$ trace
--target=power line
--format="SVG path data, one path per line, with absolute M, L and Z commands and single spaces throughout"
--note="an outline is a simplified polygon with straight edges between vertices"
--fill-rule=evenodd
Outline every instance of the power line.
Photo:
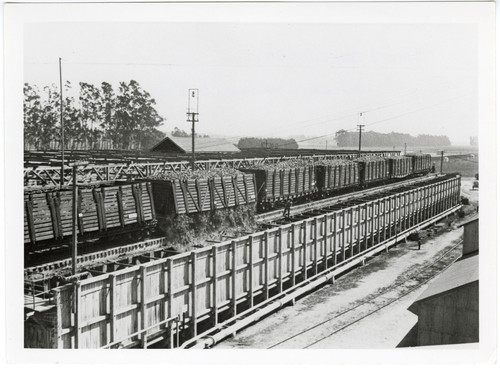
M 448 99 L 419 109 L 407 112 L 394 116 L 384 119 L 373 122 L 371 124 L 367 124 L 364 126 L 372 126 L 376 124 L 384 122 L 404 116 L 410 114 L 430 108 L 447 102 L 470 94 L 465 94 L 460 96 L 459 96 Z M 327 134 L 318 136 L 301 140 L 297 141 L 297 143 L 316 139 L 321 138 L 335 134 L 333 133 L 329 133 Z M 345 131 L 353 131 L 358 129 L 356 128 L 353 128 L 344 130 Z
M 469 93 L 457 97 L 453 97 L 449 99 L 411 111 L 385 119 L 380 120 L 364 126 L 370 126 L 390 120 L 395 119 L 408 114 L 415 113 L 419 111 L 424 110 L 451 100 L 465 96 L 471 94 Z M 415 99 L 406 99 L 408 100 L 401 101 L 391 104 L 382 105 L 372 109 L 364 110 L 363 113 L 373 112 L 392 106 L 401 104 L 409 101 L 413 101 Z M 326 123 L 335 121 L 354 116 L 354 113 L 343 116 L 330 119 L 320 122 L 304 126 L 305 127 L 310 127 L 322 123 Z M 321 138 L 332 135 L 335 133 L 330 133 L 328 134 L 296 141 L 297 143 L 316 139 Z M 210 145 L 201 146 L 198 148 L 207 148 L 214 147 L 226 141 L 222 141 L 218 144 L 211 143 Z M 227 140 L 238 139 L 244 136 L 235 136 L 225 139 Z M 352 131 L 357 130 L 357 126 L 353 128 L 347 129 L 344 131 Z M 301 121 L 298 123 L 309 122 L 315 119 Z M 290 127 L 290 125 L 283 125 L 282 127 Z M 280 144 L 278 146 L 288 145 L 286 144 Z
M 65 61 L 65 65 L 94 65 L 117 66 L 186 66 L 185 64 L 165 63 L 140 63 L 128 62 L 124 63 L 102 62 L 71 62 Z M 28 62 L 25 64 L 32 65 L 52 65 L 56 63 L 52 62 Z
M 166 63 L 123 63 L 89 62 L 70 62 L 66 61 L 65 64 L 82 65 L 112 65 L 135 66 L 180 66 L 180 64 Z M 311 127 L 316 125 L 329 123 L 353 116 L 354 112 L 340 117 L 336 117 L 309 124 L 301 127 Z M 365 111 L 366 112 L 372 112 L 396 105 L 402 104 L 406 102 L 414 100 L 413 98 L 397 102 L 376 107 Z M 365 126 L 369 126 L 393 119 L 431 107 L 429 106 L 385 119 L 374 122 Z M 240 135 L 221 140 L 220 143 L 211 143 L 210 145 L 200 146 L 200 149 L 218 146 L 222 143 L 228 140 L 236 139 L 244 137 Z M 319 118 L 328 117 L 332 115 L 327 115 L 321 117 L 300 121 L 292 125 L 292 127 L 304 123 L 313 121 Z M 302 142 L 312 140 L 323 137 L 328 136 L 333 134 L 326 134 L 314 138 L 310 138 L 298 141 L 296 142 Z M 26 64 L 55 64 L 52 62 L 27 63 Z M 291 128 L 289 124 L 286 124 L 281 127 Z M 287 144 L 277 145 L 282 146 Z M 413 92 L 410 96 L 415 94 Z M 351 131 L 349 129 L 345 131 Z

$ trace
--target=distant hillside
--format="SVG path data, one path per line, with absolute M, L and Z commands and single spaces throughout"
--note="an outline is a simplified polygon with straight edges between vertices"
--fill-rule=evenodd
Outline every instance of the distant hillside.
M 329 136 L 320 136 L 320 137 L 301 135 L 295 135 L 289 138 L 295 139 L 298 145 L 299 149 L 335 149 L 337 146 L 336 141 L 333 135 Z
M 237 145 L 239 149 L 261 148 L 280 149 L 298 149 L 298 144 L 294 139 L 268 138 L 244 137 L 240 139 Z
M 409 146 L 417 146 L 421 147 L 432 146 L 445 147 L 451 145 L 449 138 L 446 136 L 420 135 L 416 137 L 406 134 L 393 132 L 385 134 L 372 131 L 362 133 L 362 146 L 381 147 L 390 147 L 394 146 L 399 147 L 404 146 L 405 142 Z M 358 145 L 359 139 L 359 132 L 348 132 L 344 130 L 341 130 L 336 133 L 336 139 L 338 147 L 354 147 Z

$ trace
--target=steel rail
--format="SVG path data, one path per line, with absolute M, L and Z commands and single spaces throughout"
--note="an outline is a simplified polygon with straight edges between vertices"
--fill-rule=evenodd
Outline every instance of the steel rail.
M 127 255 L 132 253 L 156 251 L 166 246 L 167 237 L 161 237 L 135 243 L 123 245 L 95 252 L 85 254 L 77 256 L 77 264 L 81 265 L 86 263 L 97 262 L 104 259 L 116 257 L 126 257 Z M 41 274 L 60 269 L 71 267 L 71 257 L 59 260 L 25 268 L 23 273 L 26 275 L 41 273 Z
M 399 301 L 399 300 L 418 289 L 440 274 L 451 266 L 459 257 L 457 257 L 449 264 L 444 268 L 439 271 L 435 274 L 424 280 L 424 281 L 413 287 L 409 290 L 405 292 L 401 295 L 378 307 L 374 310 L 351 322 L 345 325 L 326 336 L 315 341 L 307 346 L 303 347 L 303 349 L 309 348 L 314 345 L 336 334 L 337 333 L 342 331 L 358 322 L 359 322 L 368 317 L 372 315 L 395 302 Z
M 372 303 L 373 300 L 389 292 L 390 292 L 405 284 L 409 282 L 407 281 L 416 277 L 426 270 L 430 268 L 435 265 L 445 257 L 459 247 L 463 242 L 463 238 L 460 238 L 460 241 L 453 246 L 449 248 L 443 253 L 435 260 L 431 263 L 424 266 L 405 280 L 398 284 L 390 286 L 383 290 L 379 293 L 374 296 L 370 296 L 370 298 L 361 301 L 360 303 L 345 310 L 328 319 L 318 323 L 289 337 L 266 348 L 267 349 L 271 349 L 276 347 L 321 326 L 338 318 L 368 303 Z M 316 341 L 315 343 L 322 341 L 320 340 Z

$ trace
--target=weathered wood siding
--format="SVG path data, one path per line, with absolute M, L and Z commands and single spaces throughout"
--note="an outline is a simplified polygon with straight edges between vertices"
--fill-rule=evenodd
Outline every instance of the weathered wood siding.
M 180 179 L 166 180 L 152 180 L 156 210 L 159 215 L 164 216 L 171 214 L 188 214 L 211 211 L 239 206 L 239 205 L 254 204 L 256 201 L 256 195 L 255 182 L 253 176 L 249 174 L 243 174 L 235 176 L 222 176 L 211 178 L 178 180 Z
M 78 192 L 78 215 L 77 229 L 81 238 L 92 237 L 99 237 L 99 232 L 122 232 L 156 219 L 152 196 L 151 185 L 152 184 L 142 181 L 137 183 L 112 186 L 103 186 L 96 188 L 80 188 Z M 69 239 L 72 233 L 72 189 L 40 190 L 34 193 L 30 192 L 24 194 L 24 236 L 25 248 L 29 250 L 36 249 L 37 243 L 44 242 L 44 244 L 56 243 L 64 238 Z

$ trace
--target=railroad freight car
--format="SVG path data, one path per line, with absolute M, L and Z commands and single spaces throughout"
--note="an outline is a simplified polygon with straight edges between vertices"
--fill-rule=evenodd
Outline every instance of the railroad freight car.
M 363 157 L 356 160 L 359 164 L 359 173 L 360 183 L 361 187 L 365 187 L 386 181 L 390 178 L 389 166 L 389 162 L 386 158 L 376 157 Z
M 193 178 L 188 174 L 184 176 L 176 174 L 171 174 L 172 178 L 155 178 L 150 180 L 153 188 L 153 193 L 156 209 L 158 216 L 164 217 L 172 215 L 189 214 L 211 211 L 245 205 L 250 205 L 256 203 L 256 195 L 254 177 L 250 174 L 237 173 L 229 175 L 197 175 Z
M 406 155 L 411 158 L 412 162 L 412 173 L 415 174 L 425 174 L 430 172 L 431 170 L 432 164 L 431 155 L 429 154 L 408 154 L 410 155 Z
M 359 166 L 357 162 L 346 160 L 322 160 L 315 163 L 315 169 L 317 184 L 317 189 L 320 194 L 324 195 L 328 195 L 331 193 L 343 190 L 351 189 L 359 185 Z
M 155 227 L 156 221 L 151 184 L 143 181 L 138 183 L 126 183 L 109 186 L 91 187 L 80 187 L 78 191 L 78 199 L 77 203 L 78 211 L 77 229 L 80 241 L 131 232 L 151 231 Z M 46 190 L 26 191 L 24 195 L 24 235 L 25 251 L 28 252 L 62 244 L 70 241 L 72 233 L 72 189 L 47 189 Z
M 389 165 L 389 173 L 390 179 L 399 179 L 408 177 L 413 174 L 412 165 L 412 158 L 407 156 L 402 156 L 396 157 L 387 158 Z
M 260 208 L 265 209 L 272 208 L 277 203 L 283 202 L 287 199 L 306 198 L 310 195 L 317 193 L 315 168 L 310 161 L 304 160 L 294 160 L 270 164 L 264 164 L 248 168 L 241 168 L 240 171 L 254 175 L 255 179 L 257 194 L 257 200 Z

